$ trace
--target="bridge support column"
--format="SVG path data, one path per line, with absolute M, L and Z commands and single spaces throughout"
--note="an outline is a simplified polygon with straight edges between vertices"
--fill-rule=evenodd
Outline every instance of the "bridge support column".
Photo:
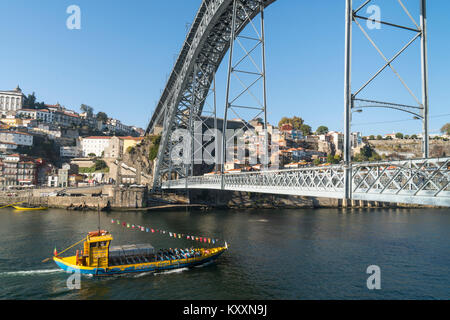
M 342 206 L 343 208 L 347 208 L 351 206 L 351 201 L 348 199 L 344 199 L 346 198 L 342 199 Z
M 423 115 L 423 148 L 424 158 L 429 159 L 429 110 L 428 87 L 428 70 L 427 47 L 427 23 L 426 4 L 426 0 L 421 0 L 421 20 L 420 24 L 421 30 L 421 51 L 422 73 L 422 93 Z
M 344 193 L 344 199 L 348 201 L 352 198 L 352 189 L 351 185 L 352 181 L 351 154 L 351 116 L 353 100 L 351 89 L 351 62 L 352 40 L 352 0 L 346 0 L 346 24 L 345 47 L 345 100 L 344 143 Z

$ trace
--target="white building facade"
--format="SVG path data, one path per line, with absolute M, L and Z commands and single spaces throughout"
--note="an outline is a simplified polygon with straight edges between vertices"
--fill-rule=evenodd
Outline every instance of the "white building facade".
M 38 120 L 47 123 L 51 123 L 54 121 L 54 117 L 53 113 L 49 112 L 49 110 L 43 109 L 39 110 L 35 109 L 22 109 L 17 112 L 18 116 L 22 118 L 29 119 Z
M 362 134 L 361 132 L 352 132 L 351 135 L 351 146 L 352 148 L 356 148 L 360 147 L 363 143 L 363 139 Z
M 112 137 L 87 137 L 81 139 L 81 148 L 82 156 L 84 157 L 88 157 L 90 153 L 91 154 L 95 154 L 97 157 L 101 157 L 104 153 L 106 148 L 108 148 Z
M 3 142 L 0 141 L 0 151 L 6 152 L 4 151 L 9 151 L 17 149 L 17 144 L 13 143 Z
M 33 136 L 27 133 L 20 132 L 6 131 L 0 131 L 0 141 L 3 142 L 15 144 L 19 146 L 29 146 L 27 147 L 33 146 Z
M 122 124 L 119 120 L 115 119 L 108 119 L 107 123 L 103 126 L 106 128 L 111 132 L 119 132 L 127 134 L 131 134 L 133 130 L 132 127 Z
M 60 147 L 60 157 L 65 158 L 75 158 L 79 157 L 81 153 L 79 147 L 75 146 L 62 146 L 64 147 Z
M 24 102 L 25 96 L 19 86 L 14 90 L 8 91 L 0 91 L 0 115 L 5 115 L 17 112 L 18 110 L 22 109 Z

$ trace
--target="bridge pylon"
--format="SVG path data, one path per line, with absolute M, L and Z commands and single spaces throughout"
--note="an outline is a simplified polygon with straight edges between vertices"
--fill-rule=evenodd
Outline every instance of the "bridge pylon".
M 397 0 L 402 9 L 412 22 L 412 26 L 407 26 L 385 21 L 383 20 L 365 16 L 360 12 L 370 4 L 371 0 L 366 0 L 359 8 L 353 9 L 353 0 L 346 0 L 346 14 L 345 23 L 346 27 L 345 38 L 345 95 L 344 146 L 345 188 L 344 200 L 348 200 L 352 198 L 352 188 L 351 184 L 352 180 L 351 145 L 351 130 L 352 112 L 357 111 L 361 111 L 365 108 L 384 108 L 402 111 L 414 116 L 414 119 L 422 121 L 423 139 L 422 147 L 424 160 L 429 158 L 429 113 L 428 80 L 427 37 L 427 27 L 426 0 L 420 0 L 420 26 L 408 10 L 401 0 Z M 365 83 L 358 90 L 352 91 L 352 32 L 353 23 L 360 29 L 363 34 L 385 62 L 383 66 Z M 385 70 L 389 67 L 416 103 L 415 105 L 381 101 L 375 99 L 359 98 L 360 94 Z M 422 99 L 418 98 L 393 66 L 393 62 L 407 50 L 419 37 L 421 40 L 421 54 L 420 59 L 421 71 Z M 367 21 L 385 27 L 406 30 L 413 33 L 413 37 L 389 60 L 363 26 L 359 21 Z

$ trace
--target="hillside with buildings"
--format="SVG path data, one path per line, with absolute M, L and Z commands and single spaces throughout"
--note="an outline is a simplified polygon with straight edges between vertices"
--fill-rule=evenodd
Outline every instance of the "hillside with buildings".
M 378 154 L 388 156 L 399 159 L 417 158 L 421 158 L 423 153 L 422 150 L 422 139 L 402 139 L 394 138 L 396 139 L 378 140 L 370 140 L 368 141 L 374 148 Z M 450 155 L 450 143 L 448 139 L 444 138 L 430 139 L 430 157 L 437 158 L 446 157 Z
M 59 186 L 63 187 L 86 184 L 103 183 L 114 180 L 108 173 L 109 169 L 94 167 L 100 160 L 117 159 L 121 157 L 127 148 L 133 147 L 142 140 L 143 130 L 134 126 L 123 125 L 120 120 L 108 117 L 103 111 L 95 114 L 93 108 L 85 105 L 80 106 L 81 112 L 77 112 L 59 104 L 51 105 L 43 103 L 37 103 L 34 93 L 26 96 L 18 86 L 15 90 L 5 91 L 0 91 L 0 189 L 22 188 L 38 186 Z
M 59 104 L 53 105 L 37 103 L 34 93 L 25 97 L 19 86 L 12 91 L 0 91 L 0 189 L 43 187 L 67 187 L 90 186 L 98 184 L 134 185 L 150 185 L 161 136 L 156 135 L 144 137 L 144 130 L 136 127 L 122 124 L 120 120 L 109 118 L 105 112 L 94 113 L 94 109 L 86 105 L 80 105 L 80 113 Z M 344 146 L 344 133 L 331 131 L 325 126 L 321 126 L 314 132 L 300 117 L 282 118 L 277 127 L 270 124 L 265 128 L 261 118 L 248 122 L 241 119 L 228 120 L 228 130 L 234 130 L 243 136 L 236 139 L 237 145 L 227 146 L 228 158 L 223 167 L 224 173 L 230 173 L 262 170 L 265 153 L 265 135 L 267 134 L 270 157 L 269 169 L 293 169 L 311 166 L 325 166 L 341 163 Z M 355 162 L 414 158 L 421 157 L 421 143 L 420 135 L 410 137 L 397 134 L 363 137 L 361 132 L 353 132 L 351 136 L 352 157 Z M 431 141 L 431 157 L 442 157 L 450 154 L 450 145 L 448 141 L 448 131 L 441 136 L 435 136 Z M 213 163 L 196 164 L 193 169 L 195 175 L 214 174 L 220 169 L 212 152 Z M 223 127 L 223 119 L 203 118 L 203 134 L 215 125 L 219 128 Z M 200 146 L 202 155 L 206 155 L 213 143 Z M 157 128 L 156 133 L 160 133 L 163 128 Z

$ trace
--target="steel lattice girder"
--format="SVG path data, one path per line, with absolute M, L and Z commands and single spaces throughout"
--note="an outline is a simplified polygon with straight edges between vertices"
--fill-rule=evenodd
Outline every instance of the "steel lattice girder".
M 200 117 L 207 94 L 210 88 L 213 77 L 220 65 L 230 46 L 233 0 L 204 0 L 202 4 L 184 44 L 167 84 L 147 129 L 147 134 L 152 132 L 158 124 L 163 126 L 163 132 L 154 175 L 154 186 L 158 183 L 161 173 L 175 171 L 179 176 L 183 176 L 185 172 L 184 166 L 174 166 L 170 159 L 171 146 L 170 139 L 172 132 L 179 128 L 190 128 L 187 124 L 192 112 L 196 113 L 194 117 Z M 276 0 L 239 0 L 241 6 L 245 8 L 247 14 L 253 19 L 259 12 L 261 1 L 266 7 Z M 236 35 L 240 33 L 247 25 L 248 19 L 238 14 Z M 191 94 L 195 94 L 198 105 L 192 106 Z M 193 73 L 196 68 L 202 71 Z M 194 89 L 194 84 L 198 86 Z
M 353 176 L 353 198 L 360 200 L 371 200 L 434 205 L 450 206 L 450 158 L 436 159 L 406 160 L 402 161 L 362 164 L 354 167 Z
M 163 134 L 154 176 L 154 185 L 156 185 L 162 173 L 176 172 L 182 178 L 186 172 L 184 166 L 174 166 L 170 160 L 171 144 L 169 139 L 173 131 L 179 128 L 190 128 L 189 120 L 193 117 L 200 117 L 207 93 L 211 85 L 211 81 L 230 46 L 233 0 L 205 0 L 203 1 L 177 60 L 167 84 L 147 129 L 147 133 L 152 133 L 156 125 L 163 125 Z M 381 188 L 382 193 L 396 188 L 398 196 L 417 187 L 419 178 L 405 171 L 397 171 L 393 176 L 391 171 L 385 171 L 381 177 L 376 175 L 372 166 L 368 177 L 361 179 L 361 168 L 353 176 L 353 185 L 359 186 L 354 191 L 359 198 L 363 193 L 367 194 L 372 192 L 358 192 L 365 188 L 369 190 L 377 190 Z M 445 181 L 449 177 L 440 171 L 427 181 L 427 184 L 419 187 L 414 196 L 428 192 L 432 185 L 435 193 L 434 198 L 438 198 L 447 192 L 448 186 Z M 265 8 L 276 0 L 235 0 L 245 8 L 247 14 L 253 18 L 258 14 L 261 1 Z M 306 186 L 313 182 L 318 181 L 324 186 L 334 186 L 331 182 L 318 177 L 316 172 L 310 172 L 309 174 L 298 177 Z M 238 14 L 236 36 L 244 29 L 248 22 L 245 15 Z M 402 184 L 398 179 L 406 179 L 408 184 Z
M 353 175 L 352 182 L 353 188 L 352 199 L 359 200 L 443 206 L 450 207 L 450 157 L 440 159 L 426 159 L 368 163 L 362 163 L 353 166 Z M 344 167 L 339 165 L 329 167 L 288 170 L 226 174 L 224 178 L 224 190 L 240 191 L 261 193 L 336 198 L 341 198 L 344 191 Z M 195 177 L 188 178 L 189 189 L 221 189 L 221 175 L 212 175 L 211 176 Z M 176 181 L 169 181 L 163 184 L 163 189 L 185 189 L 186 179 Z

